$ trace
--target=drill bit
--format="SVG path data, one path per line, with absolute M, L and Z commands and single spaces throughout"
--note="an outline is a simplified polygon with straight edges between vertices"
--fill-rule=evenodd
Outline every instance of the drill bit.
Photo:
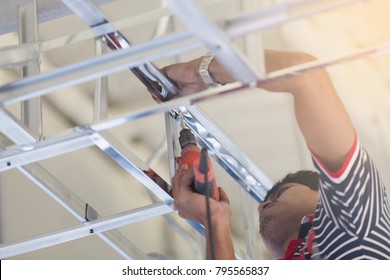
M 181 124 L 181 128 L 183 129 L 187 128 L 186 127 L 184 120 L 184 117 L 182 113 L 183 112 L 179 112 L 179 115 Z

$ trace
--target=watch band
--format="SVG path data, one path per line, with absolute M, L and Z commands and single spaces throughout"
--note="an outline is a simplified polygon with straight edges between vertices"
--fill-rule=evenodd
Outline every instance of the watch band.
M 210 73 L 209 70 L 209 66 L 215 56 L 214 54 L 206 54 L 208 55 L 204 56 L 202 60 L 198 71 L 200 76 L 205 84 L 209 87 L 216 87 L 222 85 L 218 83 L 217 83 Z

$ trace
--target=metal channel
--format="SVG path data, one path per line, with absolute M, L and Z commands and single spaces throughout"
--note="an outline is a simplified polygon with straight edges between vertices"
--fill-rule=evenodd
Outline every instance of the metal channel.
M 0 50 L 0 69 L 4 69 L 17 67 L 24 66 L 31 64 L 37 64 L 37 58 L 39 55 L 39 47 L 38 43 L 32 43 L 30 44 L 25 44 L 13 46 L 1 47 Z
M 234 179 L 255 199 L 260 203 L 261 203 L 267 192 L 273 184 L 271 180 L 253 163 L 247 155 L 214 125 L 210 122 L 208 117 L 196 107 L 192 106 L 184 107 L 180 107 L 179 110 L 183 116 L 186 124 L 195 134 L 200 145 L 208 149 L 211 155 L 225 170 Z
M 97 133 L 93 136 L 93 140 L 95 144 L 99 148 L 119 165 L 125 170 L 132 175 L 155 195 L 162 201 L 167 205 L 172 207 L 173 203 L 173 198 L 167 193 L 150 178 L 144 171 L 148 170 L 148 166 L 133 154 L 129 150 L 129 149 L 109 133 L 102 131 L 104 132 Z
M 285 69 L 285 70 L 284 74 L 278 73 L 280 77 L 282 75 L 288 75 L 288 74 L 291 69 Z M 302 66 L 301 67 L 301 68 L 297 70 L 295 68 L 294 72 L 299 71 L 305 71 L 305 67 L 306 65 Z M 274 78 L 278 77 L 278 75 L 273 75 L 273 73 L 270 74 L 266 76 L 269 76 L 266 78 Z M 311 68 L 316 67 L 315 65 L 311 64 L 307 69 L 313 69 Z M 378 49 L 373 49 L 375 50 L 369 50 L 373 52 L 374 52 L 378 51 Z M 321 64 L 321 62 L 317 62 L 318 64 L 317 66 L 320 66 Z M 382 51 L 383 50 L 382 46 L 379 50 Z M 367 53 L 365 50 L 363 54 L 365 54 Z M 360 56 L 360 52 L 359 54 L 355 54 L 358 56 Z M 339 59 L 342 60 L 344 59 Z M 337 60 L 336 61 L 337 63 Z
M 35 0 L 27 5 L 19 7 L 19 38 L 20 44 L 39 42 L 38 29 L 37 1 Z M 42 115 L 42 110 L 41 97 L 22 102 L 21 106 L 22 118 L 24 124 L 36 135 L 38 139 L 42 137 L 43 126 Z M 39 62 L 40 58 L 39 53 L 35 59 L 37 63 L 26 65 L 21 67 L 21 77 L 23 78 L 40 74 L 40 69 Z
M 102 218 L 76 226 L 68 228 L 63 230 L 40 236 L 30 239 L 6 245 L 0 246 L 0 259 L 8 258 L 14 255 L 21 254 L 59 244 L 100 233 L 113 229 L 148 219 L 157 216 L 172 212 L 172 209 L 164 203 L 161 203 L 143 207 Z
M 85 214 L 86 202 L 82 201 L 79 197 L 72 192 L 69 188 L 56 178 L 38 163 L 33 163 L 28 165 L 17 167 L 19 171 L 57 202 L 65 209 L 80 221 L 85 223 L 86 219 Z M 36 141 L 34 137 L 13 116 L 3 109 L 0 109 L 0 131 L 8 137 L 12 141 L 20 145 L 28 145 Z M 146 259 L 147 257 L 142 251 L 129 241 L 119 232 L 119 231 L 114 230 L 96 234 L 125 259 Z M 99 214 L 96 215 L 100 218 Z
M 103 76 L 98 78 L 95 82 L 94 98 L 93 117 L 93 122 L 98 122 L 102 120 L 107 118 L 108 114 L 108 76 Z M 103 54 L 107 51 L 106 45 L 102 41 L 100 38 L 95 38 L 95 56 L 99 56 Z
M 90 205 L 83 201 L 76 195 L 70 191 L 70 189 L 41 166 L 36 163 L 17 168 L 23 174 L 63 207 L 81 222 L 91 221 L 93 219 L 85 215 L 86 204 L 88 205 L 88 209 L 92 209 Z M 125 259 L 146 259 L 147 257 L 136 245 L 132 243 L 118 231 L 114 230 L 113 231 L 96 233 L 99 237 Z M 102 217 L 96 212 L 94 216 L 97 218 Z M 14 252 L 14 256 L 19 253 Z
M 95 34 L 104 34 L 102 37 L 103 41 L 106 42 L 107 46 L 114 50 L 130 48 L 132 46 L 127 39 L 117 30 L 112 26 L 98 8 L 90 0 L 62 0 L 62 2 L 68 6 L 72 11 L 90 27 Z M 158 69 L 155 65 L 147 61 L 139 65 L 130 69 L 139 80 L 144 83 L 150 92 L 163 100 L 167 98 L 169 93 L 177 95 L 181 92 L 175 87 L 173 82 L 168 79 L 163 72 Z
M 385 45 L 375 46 L 371 48 L 363 50 L 357 53 L 347 55 L 343 57 L 336 59 L 327 61 L 323 61 L 297 67 L 285 69 L 268 75 L 264 78 L 271 79 L 282 77 L 288 75 L 292 73 L 298 73 L 322 67 L 352 59 L 359 57 L 363 55 L 366 55 L 378 52 L 385 52 L 389 51 L 389 44 L 383 44 Z M 198 102 L 202 99 L 196 98 L 198 99 L 189 100 L 190 102 L 194 101 Z M 216 96 L 217 94 L 215 93 L 210 93 L 210 97 L 213 94 Z M 121 122 L 126 119 L 121 117 Z M 148 112 L 149 108 L 148 109 L 143 112 Z M 144 115 L 142 112 L 139 116 Z M 107 121 L 105 124 L 108 125 Z M 126 118 L 128 121 L 128 116 Z M 154 110 L 157 111 L 159 110 Z
M 232 39 L 242 36 L 251 32 L 260 31 L 274 26 L 279 25 L 308 16 L 317 14 L 340 8 L 344 6 L 362 3 L 362 0 L 334 0 L 330 1 L 320 0 L 292 0 L 281 3 L 253 12 L 219 22 L 218 24 Z M 37 62 L 35 59 L 40 51 L 42 52 L 57 48 L 66 45 L 94 38 L 96 36 L 101 36 L 105 34 L 92 33 L 88 30 L 84 30 L 77 33 L 42 42 L 13 46 L 9 46 L 0 48 L 0 68 L 10 68 Z M 163 17 L 169 14 L 168 8 L 163 7 L 158 9 L 140 14 L 129 18 L 116 21 L 112 24 L 118 29 L 127 28 L 159 18 Z M 222 0 L 215 0 L 213 1 L 208 1 L 207 4 L 222 2 Z M 313 3 L 317 3 L 315 8 L 311 9 L 306 8 L 305 6 L 313 6 Z M 105 30 L 104 23 L 99 29 Z M 366 0 L 363 2 L 368 2 L 373 0 Z M 201 5 L 205 4 L 202 1 Z M 106 24 L 111 26 L 111 23 Z
M 0 104 L 1 106 L 29 99 L 33 97 L 50 93 L 53 91 L 92 80 L 99 77 L 137 66 L 146 60 L 150 61 L 174 56 L 184 52 L 198 48 L 202 45 L 198 42 L 191 41 L 192 35 L 188 32 L 183 32 L 157 39 L 151 42 L 135 46 L 130 49 L 124 50 L 109 54 L 104 55 L 106 58 L 99 57 L 46 73 L 38 75 L 40 77 L 24 79 L 20 81 L 10 83 L 0 87 Z M 233 23 L 228 25 L 229 27 L 227 32 L 233 35 L 233 38 L 243 35 L 253 30 L 240 26 L 241 22 L 235 23 L 232 19 Z M 244 30 L 235 36 L 235 28 L 244 28 Z M 76 36 L 71 34 L 70 38 L 63 38 L 62 42 L 69 42 L 69 39 Z M 357 0 L 355 1 L 342 1 L 349 4 L 362 2 Z M 163 50 L 161 48 L 170 44 L 172 48 Z M 270 27 L 273 23 L 265 24 L 265 27 Z M 261 22 L 263 18 L 259 17 L 256 21 Z M 19 46 L 14 49 L 16 53 L 20 47 Z M 374 53 L 377 46 L 372 46 Z M 253 18 L 252 14 L 245 17 Z M 322 65 L 322 60 L 317 63 Z M 8 48 L 2 51 L 10 51 Z M 243 20 L 247 24 L 248 21 Z M 41 44 L 45 45 L 45 41 Z M 133 59 L 129 58 L 133 55 Z M 337 9 L 337 6 L 332 7 Z M 360 54 L 365 56 L 365 53 Z
M 60 89 L 90 81 L 100 77 L 138 66 L 147 60 L 156 60 L 170 57 L 201 47 L 200 43 L 192 42 L 192 36 L 187 32 L 183 32 L 160 38 L 150 42 L 127 49 L 120 50 L 65 67 L 45 73 L 40 74 L 39 76 L 26 78 L 25 79 L 0 86 L 0 106 L 3 106 L 18 102 L 27 100 L 31 98 L 48 94 Z
M 145 110 L 141 112 L 133 117 L 119 118 L 91 126 L 90 128 L 82 127 L 77 128 L 67 134 L 35 143 L 28 143 L 6 151 L 0 156 L 0 171 L 6 170 L 80 149 L 91 146 L 95 144 L 127 169 L 136 172 L 135 175 L 142 183 L 147 184 L 153 182 L 131 162 L 139 162 L 134 156 L 130 155 L 126 148 L 121 146 L 121 144 L 107 133 L 101 132 L 106 138 L 101 137 L 96 131 L 101 131 L 111 127 L 125 123 L 146 116 Z M 227 168 L 230 173 L 250 194 L 258 200 L 263 197 L 268 186 L 258 182 L 267 182 L 267 178 L 262 174 L 250 160 L 240 153 L 239 149 L 215 127 L 210 123 L 205 115 L 193 107 L 189 107 L 193 115 L 189 115 L 185 108 L 180 106 L 179 99 L 159 105 L 153 106 L 148 114 L 154 114 L 170 110 L 174 113 L 174 108 L 180 107 L 185 119 L 187 126 L 192 128 L 195 133 L 198 137 L 201 143 L 209 147 L 213 155 L 225 169 Z M 168 204 L 172 204 L 172 198 L 163 191 L 157 186 L 153 186 L 149 189 L 161 199 Z M 192 96 L 183 99 L 190 103 L 192 97 L 200 100 L 200 96 Z M 116 143 L 115 147 L 121 147 L 114 150 L 112 143 Z M 224 88 L 231 88 L 233 84 Z M 195 116 L 196 120 L 200 120 L 200 122 L 194 120 L 193 116 Z M 28 142 L 34 138 L 23 141 Z M 11 126 L 8 131 L 13 131 Z M 140 162 L 137 166 L 142 166 Z M 229 168 L 230 164 L 234 168 Z M 149 167 L 144 166 L 145 170 Z M 20 137 L 18 132 L 17 136 Z
M 187 127 L 191 129 L 197 137 L 200 144 L 208 149 L 217 162 L 251 195 L 258 201 L 261 202 L 267 191 L 272 185 L 271 180 L 262 173 L 243 151 L 236 146 L 216 125 L 212 123 L 206 115 L 198 108 L 194 106 L 188 106 L 185 108 L 181 106 L 178 110 L 184 117 Z M 171 9 L 186 25 L 206 46 L 210 51 L 214 52 L 219 60 L 232 75 L 238 80 L 245 84 L 252 85 L 256 85 L 260 77 L 248 64 L 233 45 L 231 41 L 224 32 L 202 14 L 200 10 L 194 5 L 192 1 L 184 1 L 168 0 L 167 3 Z
M 27 127 L 26 127 L 16 119 L 13 115 L 9 113 L 4 109 L 0 107 L 0 131 L 12 141 L 18 145 L 27 145 L 37 141 L 37 139 L 33 136 L 31 132 L 29 132 Z
M 206 146 L 225 170 L 235 179 L 252 195 L 259 201 L 265 196 L 266 191 L 271 185 L 270 180 L 263 181 L 259 181 L 260 178 L 267 178 L 255 166 L 243 152 L 225 135 L 221 132 L 219 128 L 208 119 L 198 108 L 192 106 L 188 109 L 182 108 L 179 110 L 186 115 L 185 120 L 189 128 L 195 130 L 200 142 Z M 216 25 L 204 18 L 201 12 L 189 1 L 174 2 L 168 1 L 168 4 L 179 14 L 189 21 L 188 26 L 209 48 L 216 40 L 218 44 L 217 52 L 223 59 L 228 70 L 237 71 L 236 78 L 241 81 L 249 84 L 260 79 L 253 70 L 249 68 L 230 41 Z M 101 24 L 105 24 L 105 30 L 108 34 L 104 37 L 108 40 L 115 34 L 115 41 L 111 43 L 118 49 L 129 48 L 130 44 L 126 38 L 111 26 L 107 26 L 107 20 L 95 6 L 88 0 L 79 1 L 69 0 L 62 0 L 71 9 L 88 25 L 101 34 L 99 27 Z M 153 64 L 149 63 L 140 67 L 142 72 L 135 75 L 142 80 L 157 80 L 161 84 L 163 89 L 161 93 L 163 100 L 169 92 L 176 94 L 180 92 L 178 88 L 168 79 L 157 70 Z M 177 169 L 172 167 L 174 163 L 170 160 L 171 173 Z M 150 91 L 154 90 L 154 86 L 146 85 Z M 250 175 L 256 171 L 256 176 Z M 166 122 L 167 126 L 172 123 Z M 204 30 L 199 33 L 199 29 Z M 174 116 L 174 111 L 170 113 Z M 172 136 L 168 134 L 168 139 Z M 203 134 L 198 132 L 202 130 Z M 206 136 L 204 132 L 208 132 Z M 258 189 L 262 189 L 263 193 Z
M 202 93 L 177 99 L 127 114 L 96 124 L 90 125 L 91 129 L 98 132 L 103 131 L 112 127 L 122 125 L 147 116 L 170 111 L 173 118 L 179 123 L 179 111 L 183 114 L 184 120 L 187 126 L 192 129 L 200 144 L 210 150 L 210 155 L 255 199 L 259 202 L 261 202 L 272 183 L 270 179 L 264 175 L 240 149 L 212 124 L 205 115 L 195 107 L 188 105 L 220 96 L 230 94 L 236 93 L 248 87 L 238 82 L 224 87 L 210 89 Z M 176 132 L 171 129 L 167 131 L 167 136 L 174 146 Z M 174 149 L 170 153 L 171 170 L 175 170 Z M 191 115 L 187 109 L 191 111 Z
M 147 108 L 141 110 L 137 110 L 124 115 L 107 120 L 100 123 L 91 125 L 92 130 L 101 131 L 112 127 L 121 125 L 146 116 L 164 112 L 185 106 L 191 105 L 208 99 L 230 94 L 236 94 L 240 88 L 241 89 L 248 87 L 238 82 L 219 88 L 211 89 L 193 96 L 184 97 Z M 323 60 L 315 61 L 287 68 L 269 73 L 265 76 L 265 80 L 276 79 L 284 77 L 293 74 L 297 74 L 349 61 L 371 55 L 378 55 L 390 52 L 390 42 L 385 42 L 385 43 L 364 48 L 351 53 Z M 1 122 L 0 127 L 1 127 L 10 133 L 19 134 L 18 137 L 25 138 L 18 127 L 12 132 L 13 128 L 12 126 L 8 126 L 8 122 Z M 16 154 L 23 155 L 25 147 L 20 147 L 20 149 Z M 126 52 L 131 50 L 123 50 L 109 55 L 115 55 L 120 52 Z M 0 109 L 0 116 L 5 114 Z M 11 116 L 4 116 L 8 118 L 12 120 Z M 35 148 L 33 147 L 27 147 L 27 149 Z M 30 98 L 27 95 L 26 99 Z
M 186 124 L 196 135 L 200 144 L 208 149 L 210 153 L 225 170 L 230 175 L 250 194 L 260 202 L 272 183 L 253 163 L 245 153 L 241 150 L 214 124 L 210 120 L 200 109 L 194 106 L 188 106 L 185 108 L 182 107 L 178 109 L 183 116 Z M 168 0 L 167 3 L 176 16 L 180 18 L 190 31 L 196 35 L 205 45 L 209 50 L 215 53 L 218 59 L 235 78 L 245 84 L 252 85 L 256 85 L 260 77 L 249 65 L 233 45 L 229 37 L 216 25 L 204 16 L 202 12 L 196 7 L 192 1 L 186 1 Z
M 16 11 L 18 6 L 31 2 L 31 0 L 14 0 L 10 1 L 1 1 L 0 18 L 0 35 L 12 32 L 16 32 L 18 27 L 17 15 Z M 70 14 L 70 12 L 60 1 L 56 0 L 38 0 L 38 6 L 39 12 L 38 22 L 41 23 L 56 19 Z M 113 2 L 118 0 L 93 0 L 97 5 L 101 5 Z
M 172 208 L 173 198 L 165 192 L 155 183 L 148 177 L 144 171 L 148 169 L 145 164 L 134 155 L 114 137 L 107 132 L 102 132 L 102 135 L 94 133 L 89 136 L 94 142 L 100 148 L 112 159 L 141 182 L 155 195 L 167 205 Z M 65 186 L 38 164 L 32 164 L 22 167 L 17 167 L 21 172 L 50 195 L 55 201 L 60 202 L 69 212 L 78 217 L 78 211 L 82 213 L 85 208 L 85 204 L 77 197 L 68 191 Z M 99 236 L 108 243 L 113 243 L 116 247 L 117 252 L 128 259 L 135 257 L 139 259 L 143 259 L 147 258 L 132 243 L 126 244 L 124 248 L 114 241 L 123 239 L 118 232 L 108 233 L 98 233 Z M 44 151 L 37 149 L 36 152 L 38 155 L 30 155 L 27 151 L 17 156 L 22 158 L 27 162 L 32 161 L 36 161 L 37 157 L 42 158 L 48 158 L 56 155 L 45 155 Z M 51 241 L 47 242 L 43 242 L 39 239 L 35 239 L 23 244 L 29 246 L 29 251 L 57 244 Z M 204 235 L 204 228 L 200 225 L 191 221 L 187 221 L 191 226 L 202 235 Z M 42 146 L 48 145 L 59 149 L 58 154 L 65 152 L 59 144 L 64 140 L 60 140 L 59 143 L 51 143 Z M 63 195 L 73 201 L 73 208 L 60 198 Z M 27 251 L 22 252 L 18 249 L 19 243 L 11 248 L 13 250 L 13 256 Z M 57 191 L 48 188 L 42 181 L 51 182 L 48 184 L 57 186 Z M 64 141 L 72 145 L 74 144 L 72 137 L 66 137 Z M 125 252 L 126 248 L 131 250 L 131 257 Z M 174 228 L 182 233 L 182 228 Z M 65 237 L 61 242 L 69 241 Z M 49 239 L 56 238 L 48 236 Z M 16 165 L 14 160 L 13 168 Z
M 123 29 L 150 22 L 154 20 L 162 18 L 171 15 L 170 10 L 165 6 L 159 8 L 139 14 L 131 16 L 131 18 L 126 18 L 115 21 L 111 23 L 107 23 L 107 25 L 113 25 L 118 30 L 123 30 Z M 88 39 L 92 39 L 97 36 L 101 36 L 105 33 L 98 34 L 96 29 L 94 34 L 90 29 L 87 29 L 71 35 L 68 35 L 45 41 L 40 42 L 39 45 L 35 43 L 35 48 L 40 48 L 40 51 L 43 52 L 64 46 L 70 44 L 83 41 Z M 210 0 L 206 1 L 202 1 L 199 5 L 207 5 L 218 4 L 226 0 Z M 105 28 L 100 28 L 98 29 L 105 30 Z M 1 56 L 0 59 L 1 62 Z
M 145 163 L 129 151 L 129 149 L 125 146 L 113 136 L 109 133 L 104 131 L 93 136 L 96 144 L 99 148 L 126 171 L 132 175 L 140 182 L 150 191 L 158 198 L 168 206 L 173 209 L 173 198 L 151 179 L 144 171 L 148 169 Z M 200 234 L 204 236 L 204 227 L 198 223 L 188 220 L 186 221 Z
M 204 113 L 194 106 L 180 107 L 179 112 L 183 116 L 187 126 L 194 132 L 201 146 L 208 149 L 213 157 L 241 186 L 241 192 L 244 190 L 251 195 L 260 203 L 265 196 L 268 189 L 272 186 L 272 182 L 261 172 L 239 148 L 218 129 L 211 123 Z M 218 60 L 235 79 L 251 86 L 256 86 L 260 76 L 249 64 L 235 47 L 226 33 L 210 20 L 196 7 L 192 1 L 185 1 L 167 0 L 168 4 L 176 16 L 181 19 L 188 29 L 199 38 L 210 51 L 215 54 Z M 248 235 L 246 235 L 245 241 L 250 243 Z
M 131 112 L 102 122 L 97 124 L 93 124 L 89 127 L 95 131 L 100 131 L 127 123 L 146 116 L 164 112 L 186 106 L 195 104 L 199 102 L 229 94 L 237 94 L 241 88 L 242 89 L 249 87 L 238 82 L 223 87 L 211 89 L 193 96 L 185 97 L 180 98 L 147 108 Z M 384 43 L 357 50 L 354 52 L 339 56 L 333 57 L 328 59 L 310 62 L 269 73 L 264 77 L 265 80 L 278 79 L 289 75 L 302 73 L 313 70 L 330 66 L 360 58 L 366 56 L 375 55 L 379 55 L 390 52 L 390 42 L 386 42 Z M 114 56 L 119 53 L 131 51 L 132 49 L 121 50 L 105 56 L 107 57 Z M 29 99 L 29 95 L 24 95 L 25 99 Z M 24 152 L 19 151 L 20 157 Z M 24 90 L 28 90 L 27 83 Z M 0 94 L 4 88 L 0 87 Z M 29 79 L 36 79 L 34 78 L 26 78 Z M 7 126 L 3 123 L 2 125 Z
M 0 156 L 0 172 L 31 163 L 53 157 L 88 147 L 95 145 L 91 138 L 91 136 L 95 133 L 89 129 L 83 128 L 78 128 L 69 133 L 64 136 L 61 136 L 26 145 L 18 146 L 3 152 Z
M 203 14 L 195 5 L 192 1 L 170 0 L 166 0 L 169 6 L 176 16 L 182 20 L 182 21 L 191 32 L 198 37 L 209 50 L 215 54 L 219 61 L 230 73 L 234 77 L 245 84 L 252 84 L 255 86 L 258 80 L 260 80 L 260 76 L 250 65 L 244 58 L 239 51 L 232 43 L 230 39 L 219 27 L 206 17 Z
M 129 151 L 130 150 L 108 132 L 102 131 L 102 132 L 95 134 L 93 138 L 97 146 L 113 160 L 125 170 L 131 174 L 149 190 L 157 197 L 167 205 L 173 208 L 173 198 L 151 179 L 144 171 L 148 168 L 145 163 Z M 204 228 L 199 224 L 192 221 L 187 221 L 196 231 L 203 235 L 204 235 Z

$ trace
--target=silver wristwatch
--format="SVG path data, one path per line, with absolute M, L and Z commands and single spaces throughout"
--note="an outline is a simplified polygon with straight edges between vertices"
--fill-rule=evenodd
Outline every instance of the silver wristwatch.
M 209 71 L 209 66 L 213 59 L 215 55 L 213 54 L 207 54 L 207 55 L 203 57 L 202 61 L 199 68 L 199 74 L 205 84 L 209 87 L 216 87 L 222 85 L 218 83 L 217 83 L 212 76 Z

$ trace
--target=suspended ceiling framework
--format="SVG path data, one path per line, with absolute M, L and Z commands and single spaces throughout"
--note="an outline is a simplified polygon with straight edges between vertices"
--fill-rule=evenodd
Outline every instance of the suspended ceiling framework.
M 168 184 L 175 168 L 174 156 L 177 152 L 178 112 L 183 113 L 186 125 L 194 131 L 200 144 L 209 148 L 218 183 L 226 188 L 233 208 L 232 229 L 237 257 L 244 259 L 270 258 L 262 244 L 258 232 L 257 206 L 272 183 L 290 171 L 312 167 L 310 156 L 295 123 L 291 96 L 283 93 L 277 94 L 250 88 L 251 82 L 309 70 L 319 67 L 327 67 L 337 90 L 351 116 L 362 143 L 374 159 L 386 185 L 390 187 L 390 176 L 387 171 L 390 161 L 390 130 L 389 57 L 390 43 L 388 15 L 390 4 L 387 0 L 357 1 L 321 1 L 317 0 L 273 1 L 138 1 L 51 1 L 2 1 L 0 15 L 0 97 L 1 107 L 0 208 L 0 258 L 23 259 L 200 259 L 204 257 L 203 230 L 199 225 L 178 218 L 172 206 L 172 199 L 142 172 L 151 166 Z M 212 50 L 239 82 L 191 96 L 160 104 L 155 103 L 143 84 L 127 69 L 152 64 L 158 67 L 195 58 Z M 261 53 L 263 48 L 309 52 L 316 56 L 319 61 L 265 75 Z M 126 38 L 131 44 L 111 52 L 105 43 L 107 32 L 114 32 L 116 38 Z M 88 25 L 102 18 L 108 19 L 91 30 Z

